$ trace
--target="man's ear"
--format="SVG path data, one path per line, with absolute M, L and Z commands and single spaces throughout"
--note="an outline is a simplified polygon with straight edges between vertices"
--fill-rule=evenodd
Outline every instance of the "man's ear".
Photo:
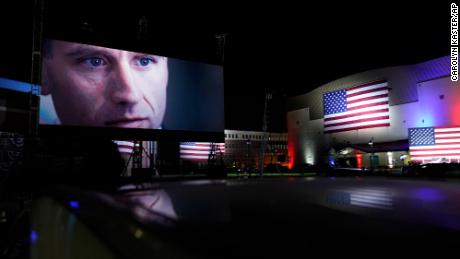
M 49 85 L 49 76 L 48 74 L 46 65 L 45 64 L 42 68 L 42 72 L 41 89 L 41 95 L 48 95 L 50 94 Z

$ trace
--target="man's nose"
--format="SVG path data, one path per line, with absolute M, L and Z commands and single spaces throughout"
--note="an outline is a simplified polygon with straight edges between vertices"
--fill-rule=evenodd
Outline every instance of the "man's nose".
M 142 99 L 142 93 L 140 88 L 135 83 L 135 71 L 132 71 L 128 64 L 120 64 L 114 69 L 112 79 L 112 84 L 113 88 L 111 90 L 111 95 L 112 101 L 118 104 L 132 104 L 136 103 Z

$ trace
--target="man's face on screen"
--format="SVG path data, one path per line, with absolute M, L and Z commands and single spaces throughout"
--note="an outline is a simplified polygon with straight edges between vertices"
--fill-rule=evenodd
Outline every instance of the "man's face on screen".
M 168 78 L 167 58 L 159 56 L 126 51 L 94 46 L 53 40 L 50 44 L 49 53 L 44 57 L 43 68 L 42 94 L 51 94 L 56 111 L 63 125 L 102 126 L 133 128 L 160 128 L 166 107 L 166 90 Z

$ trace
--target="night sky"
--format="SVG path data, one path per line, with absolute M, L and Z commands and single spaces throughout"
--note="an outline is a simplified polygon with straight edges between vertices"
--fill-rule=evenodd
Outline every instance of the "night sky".
M 264 100 L 265 92 L 273 92 L 273 98 L 269 103 L 269 131 L 285 131 L 285 101 L 287 97 L 304 93 L 333 80 L 355 73 L 381 67 L 416 63 L 449 54 L 450 7 L 448 3 L 423 4 L 402 6 L 379 3 L 349 6 L 332 4 L 308 6 L 304 4 L 288 5 L 236 5 L 163 7 L 144 4 L 126 6 L 112 2 L 110 11 L 103 6 L 88 8 L 84 1 L 70 3 L 66 1 L 59 6 L 46 6 L 48 23 L 44 33 L 52 34 L 57 32 L 76 39 L 86 36 L 80 31 L 82 22 L 90 22 L 100 41 L 108 40 L 116 45 L 135 47 L 138 17 L 145 16 L 148 20 L 148 42 L 153 42 L 156 49 L 172 56 L 218 62 L 220 57 L 216 35 L 227 33 L 224 51 L 225 87 L 225 120 L 227 129 L 262 130 Z M 32 20 L 32 0 L 13 6 L 3 6 L 0 27 L 2 31 L 1 76 L 28 82 L 30 75 Z M 128 1 L 132 4 L 138 1 Z

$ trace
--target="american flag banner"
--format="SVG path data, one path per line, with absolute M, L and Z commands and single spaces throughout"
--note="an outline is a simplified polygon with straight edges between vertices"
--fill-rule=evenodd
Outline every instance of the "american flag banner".
M 122 156 L 130 156 L 132 153 L 135 146 L 139 147 L 139 144 L 136 144 L 132 141 L 122 141 L 114 140 L 113 142 L 117 144 L 118 148 L 118 150 Z
M 412 161 L 431 162 L 446 159 L 452 160 L 453 158 L 460 162 L 460 126 L 455 127 L 434 127 L 412 128 L 409 129 L 409 153 Z
M 213 143 L 205 142 L 180 142 L 180 158 L 184 160 L 207 161 L 209 157 Z M 225 153 L 225 143 L 214 143 L 215 147 L 215 152 L 217 156 L 221 154 Z
M 369 128 L 390 126 L 389 105 L 389 93 L 388 82 L 384 81 L 378 81 L 329 92 L 323 94 L 324 116 L 324 132 L 329 133 Z
M 352 205 L 357 206 L 377 209 L 390 210 L 394 208 L 393 203 L 393 194 L 390 190 L 383 188 L 376 187 L 372 187 L 368 188 L 359 187 L 357 188 L 353 188 L 339 189 L 333 190 L 328 193 L 326 197 L 327 203 L 334 205 Z

